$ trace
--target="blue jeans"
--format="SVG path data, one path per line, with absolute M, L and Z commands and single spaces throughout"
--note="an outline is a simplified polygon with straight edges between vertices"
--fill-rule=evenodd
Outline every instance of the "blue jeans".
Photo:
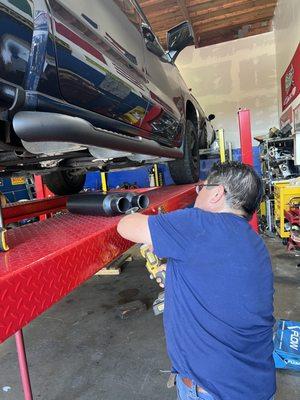
M 176 378 L 176 383 L 178 400 L 190 400 L 194 399 L 205 400 L 215 400 L 215 398 L 209 393 L 202 388 L 198 386 L 193 383 L 192 387 L 190 388 L 186 386 L 179 374 Z M 275 400 L 274 396 L 269 400 Z
M 210 394 L 195 384 L 193 383 L 192 387 L 190 388 L 183 382 L 181 376 L 177 375 L 176 379 L 176 383 L 178 400 L 189 400 L 193 399 L 206 400 L 214 400 L 214 397 Z

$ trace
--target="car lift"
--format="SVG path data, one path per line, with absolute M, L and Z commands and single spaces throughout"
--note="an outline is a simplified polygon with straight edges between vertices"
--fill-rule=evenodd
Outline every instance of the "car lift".
M 64 297 L 73 290 L 130 248 L 133 244 L 120 237 L 117 232 L 117 224 L 122 216 L 108 217 L 82 216 L 64 212 L 47 219 L 5 231 L 5 226 L 10 223 L 41 215 L 52 214 L 65 209 L 67 197 L 50 197 L 46 199 L 41 199 L 0 207 L 0 229 L 2 248 L 0 256 L 0 343 L 15 333 L 21 379 L 25 400 L 33 400 L 25 349 L 22 328 Z M 178 186 L 169 186 L 156 188 L 138 189 L 141 193 L 146 192 L 150 200 L 150 206 L 141 212 L 149 215 L 161 212 L 168 212 L 186 207 L 194 202 L 196 197 L 195 184 Z M 250 123 L 250 115 L 248 110 L 240 110 L 239 115 L 239 122 L 241 137 L 241 145 L 245 148 L 242 152 L 244 162 L 251 163 L 249 154 L 252 149 Z
M 79 216 L 66 212 L 48 219 L 8 230 L 5 234 L 9 250 L 0 254 L 0 343 L 15 333 L 23 389 L 26 400 L 32 400 L 32 395 L 22 332 L 22 328 L 97 272 L 130 248 L 132 244 L 119 236 L 116 229 L 121 216 L 109 217 Z M 185 207 L 193 203 L 196 197 L 195 184 L 189 185 L 146 189 L 138 191 L 146 192 L 150 200 L 150 205 L 148 209 L 141 211 L 146 214 L 154 214 L 160 211 L 170 211 Z M 10 205 L 2 209 L 3 227 L 9 223 L 40 215 L 53 213 L 64 209 L 66 205 L 66 197 L 55 197 L 42 200 L 36 200 L 16 205 Z

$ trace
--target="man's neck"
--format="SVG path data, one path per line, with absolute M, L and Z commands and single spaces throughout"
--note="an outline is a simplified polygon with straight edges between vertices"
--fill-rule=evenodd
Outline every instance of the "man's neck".
M 246 215 L 240 210 L 235 209 L 228 207 L 225 206 L 215 210 L 210 211 L 212 212 L 219 213 L 230 213 L 240 217 L 246 218 Z M 197 207 L 200 208 L 201 210 L 201 207 Z
M 246 218 L 246 216 L 243 211 L 235 209 L 229 207 L 225 207 L 219 211 L 216 212 L 218 212 L 231 213 L 238 216 Z

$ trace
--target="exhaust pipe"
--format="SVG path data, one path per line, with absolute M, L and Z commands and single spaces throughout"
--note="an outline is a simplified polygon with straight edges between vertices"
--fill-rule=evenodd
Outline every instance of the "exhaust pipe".
M 132 201 L 132 205 L 140 208 L 141 209 L 146 209 L 149 205 L 149 198 L 147 196 L 143 195 L 135 195 L 137 196 L 133 196 Z
M 140 194 L 133 192 L 114 192 L 113 194 L 126 197 L 131 204 L 132 209 L 133 208 L 137 207 L 139 209 L 146 209 L 149 205 L 150 202 L 148 196 L 144 195 L 145 194 Z
M 13 128 L 19 138 L 28 142 L 63 142 L 74 143 L 86 146 L 92 146 L 126 152 L 142 154 L 167 158 L 183 158 L 183 152 L 181 149 L 164 146 L 152 140 L 146 139 L 139 136 L 132 137 L 95 127 L 87 121 L 81 118 L 56 113 L 29 111 L 20 111 L 13 117 Z
M 130 201 L 124 196 L 117 195 L 113 194 L 91 193 L 83 193 L 70 196 L 67 201 L 66 207 L 68 211 L 72 213 L 84 215 L 101 216 L 113 216 L 126 213 L 131 207 Z

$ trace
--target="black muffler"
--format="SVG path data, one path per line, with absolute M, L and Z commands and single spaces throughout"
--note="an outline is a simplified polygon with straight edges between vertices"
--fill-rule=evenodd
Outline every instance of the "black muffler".
M 94 193 L 83 193 L 79 194 L 73 195 L 68 198 L 66 208 L 72 213 L 85 215 L 102 216 L 112 216 L 121 214 L 125 214 L 131 207 L 130 201 L 124 196 L 117 195 L 113 193 L 112 194 Z

